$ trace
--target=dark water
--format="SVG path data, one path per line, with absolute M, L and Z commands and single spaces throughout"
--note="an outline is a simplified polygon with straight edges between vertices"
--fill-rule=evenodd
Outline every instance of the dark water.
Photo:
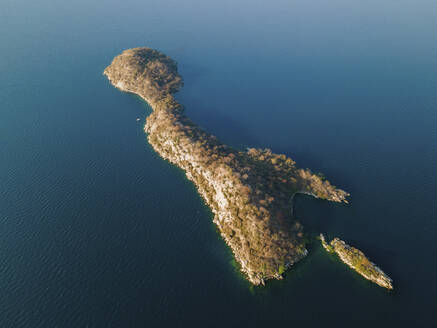
M 176 1 L 148 0 L 106 1 L 2 0 L 0 10 L 0 327 L 321 327 L 437 327 L 435 315 L 437 206 L 435 199 L 437 183 L 437 5 L 434 0 L 306 1 Z M 148 145 L 141 126 L 150 109 L 139 98 L 114 90 L 102 75 L 103 70 L 122 49 L 145 45 L 159 49 L 176 59 L 187 84 L 178 97 L 194 120 L 233 146 L 267 147 L 295 158 L 299 165 L 323 172 L 335 184 L 352 193 L 350 206 L 342 206 L 298 196 L 295 211 L 309 233 L 321 231 L 340 237 L 362 249 L 395 280 L 395 292 L 389 292 L 360 278 L 333 258 L 327 256 L 317 243 L 309 246 L 310 256 L 293 268 L 283 281 L 273 281 L 264 288 L 251 288 L 236 270 L 230 253 L 214 229 L 211 215 L 181 171 L 160 159 Z

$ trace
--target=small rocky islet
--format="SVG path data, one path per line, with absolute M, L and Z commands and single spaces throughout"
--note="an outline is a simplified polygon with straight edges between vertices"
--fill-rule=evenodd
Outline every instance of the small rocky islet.
M 368 259 L 363 252 L 358 249 L 347 244 L 342 240 L 336 237 L 329 244 L 325 239 L 324 235 L 320 233 L 320 238 L 322 245 L 325 249 L 327 251 L 331 253 L 336 253 L 341 260 L 347 265 L 358 273 L 358 274 L 382 287 L 393 290 L 392 279 L 386 274 L 375 264 Z
M 194 183 L 199 193 L 210 208 L 214 216 L 213 220 L 223 238 L 232 251 L 242 271 L 253 285 L 264 284 L 267 279 L 282 279 L 282 274 L 295 263 L 307 255 L 302 225 L 292 216 L 292 198 L 297 193 L 304 193 L 318 198 L 340 203 L 347 203 L 348 193 L 334 186 L 320 174 L 315 174 L 311 170 L 298 168 L 293 160 L 282 154 L 275 154 L 271 150 L 251 148 L 244 152 L 224 144 L 191 121 L 184 113 L 184 108 L 173 96 L 183 85 L 183 78 L 178 74 L 176 61 L 158 51 L 150 48 L 143 47 L 125 50 L 103 71 L 111 83 L 120 90 L 136 94 L 143 98 L 152 107 L 152 112 L 146 119 L 145 130 L 149 143 L 160 156 L 184 170 L 188 179 Z

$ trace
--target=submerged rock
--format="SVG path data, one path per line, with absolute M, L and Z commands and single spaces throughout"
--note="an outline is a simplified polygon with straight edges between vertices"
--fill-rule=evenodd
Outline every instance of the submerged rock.
M 137 94 L 147 101 L 154 111 L 147 117 L 145 129 L 148 135 L 148 141 L 160 156 L 183 169 L 188 177 L 196 186 L 199 192 L 214 214 L 214 220 L 223 238 L 232 250 L 237 261 L 250 282 L 256 285 L 263 284 L 266 279 L 281 279 L 284 271 L 307 254 L 302 225 L 291 216 L 291 200 L 294 194 L 301 193 L 309 194 L 315 197 L 336 202 L 346 202 L 348 193 L 332 185 L 321 175 L 314 174 L 308 169 L 297 168 L 294 161 L 284 155 L 275 154 L 268 149 L 250 149 L 243 151 L 230 147 L 218 141 L 216 137 L 204 131 L 183 114 L 183 106 L 176 101 L 172 94 L 179 90 L 183 83 L 175 62 L 161 52 L 148 48 L 137 48 L 124 51 L 121 55 L 117 56 L 104 72 L 112 84 L 121 90 Z

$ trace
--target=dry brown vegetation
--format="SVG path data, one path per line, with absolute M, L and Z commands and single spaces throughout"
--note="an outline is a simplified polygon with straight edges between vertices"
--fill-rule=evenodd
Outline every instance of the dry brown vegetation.
M 377 266 L 367 258 L 363 252 L 358 249 L 347 244 L 343 241 L 338 238 L 335 238 L 331 241 L 330 246 L 335 253 L 337 253 L 342 260 L 344 262 L 357 272 L 367 279 L 372 281 L 381 286 L 388 289 L 393 289 L 392 280 Z
M 225 145 L 193 123 L 183 112 L 183 107 L 172 96 L 183 84 L 182 79 L 177 72 L 177 65 L 173 60 L 158 51 L 148 48 L 137 48 L 127 50 L 113 60 L 112 64 L 106 68 L 104 73 L 115 86 L 122 90 L 135 93 L 142 97 L 151 105 L 153 112 L 147 119 L 145 128 L 150 143 L 161 156 L 185 170 L 187 177 L 194 182 L 200 193 L 214 213 L 214 221 L 227 244 L 231 247 L 242 270 L 253 284 L 260 284 L 270 278 L 280 279 L 284 270 L 306 255 L 305 243 L 303 237 L 301 224 L 291 216 L 291 197 L 298 192 L 306 193 L 322 199 L 338 202 L 346 202 L 347 193 L 333 186 L 320 175 L 313 174 L 310 170 L 297 168 L 294 161 L 284 155 L 273 154 L 269 149 L 252 149 L 241 151 Z

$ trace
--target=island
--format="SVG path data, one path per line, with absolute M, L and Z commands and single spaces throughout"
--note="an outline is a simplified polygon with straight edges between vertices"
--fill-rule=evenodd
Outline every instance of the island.
M 176 62 L 159 51 L 143 47 L 126 50 L 115 58 L 103 72 L 112 84 L 120 90 L 136 94 L 143 98 L 152 108 L 152 113 L 147 117 L 145 129 L 149 143 L 160 156 L 184 170 L 188 179 L 194 183 L 199 193 L 210 208 L 214 216 L 213 220 L 225 242 L 230 247 L 241 270 L 252 284 L 257 285 L 264 284 L 267 279 L 281 279 L 284 272 L 295 263 L 307 255 L 306 245 L 302 225 L 292 216 L 292 201 L 295 194 L 300 193 L 335 202 L 347 202 L 348 193 L 334 186 L 320 174 L 315 174 L 311 170 L 298 168 L 293 160 L 282 154 L 276 154 L 268 149 L 257 149 L 251 148 L 243 151 L 224 144 L 191 121 L 184 113 L 184 108 L 173 96 L 183 85 L 183 78 L 178 74 Z
M 336 253 L 343 262 L 362 276 L 382 287 L 393 290 L 392 279 L 387 275 L 376 265 L 367 258 L 363 252 L 347 244 L 342 240 L 338 238 L 334 238 L 330 243 L 326 242 L 324 235 L 320 233 L 320 239 L 323 247 L 330 253 Z

